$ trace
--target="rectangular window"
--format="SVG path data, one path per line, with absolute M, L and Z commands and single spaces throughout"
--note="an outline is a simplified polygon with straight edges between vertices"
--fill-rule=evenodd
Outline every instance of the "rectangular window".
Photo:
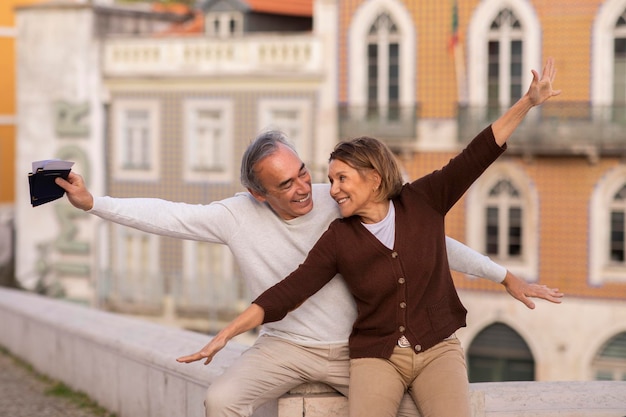
M 512 257 L 517 257 L 521 255 L 522 251 L 522 210 L 519 208 L 509 208 L 509 234 L 508 251 L 508 255 Z
M 161 145 L 160 122 L 160 106 L 158 100 L 143 100 L 121 99 L 113 101 L 112 108 L 112 146 L 114 151 L 113 168 L 113 174 L 116 180 L 158 180 L 160 166 L 159 159 Z
M 500 45 L 498 41 L 490 41 L 488 44 L 488 91 L 487 95 L 488 103 L 488 116 L 490 120 L 493 119 L 499 115 L 499 97 L 500 77 L 499 73 L 500 69 Z
M 510 95 L 511 99 L 510 103 L 514 103 L 519 100 L 522 96 L 522 41 L 516 40 L 511 42 L 511 62 L 510 66 L 511 76 Z
M 221 171 L 224 169 L 221 158 L 223 154 L 222 148 L 227 145 L 223 133 L 221 123 L 222 115 L 220 110 L 200 109 L 196 109 L 195 114 L 191 117 L 195 119 L 195 123 L 191 127 L 192 143 L 191 147 L 194 151 L 190 153 L 190 161 L 191 169 L 198 171 Z
M 373 107 L 374 109 L 377 105 L 378 99 L 378 44 L 368 44 L 367 78 L 368 98 L 368 107 Z
M 146 170 L 150 168 L 150 118 L 149 111 L 145 109 L 130 109 L 124 113 L 124 120 L 125 126 L 123 130 L 124 136 L 122 140 L 123 150 L 123 157 L 122 164 L 125 170 Z
M 623 104 L 626 103 L 626 38 L 616 38 L 614 42 L 614 102 Z
M 613 121 L 619 123 L 626 123 L 626 38 L 615 38 L 614 43 L 614 65 L 613 88 Z
M 195 182 L 229 182 L 234 180 L 234 173 L 233 150 L 234 146 L 233 129 L 233 106 L 231 100 L 206 98 L 208 99 L 189 99 L 184 103 L 185 121 L 185 141 L 184 152 L 185 156 L 184 175 L 186 181 Z
M 399 43 L 391 43 L 389 46 L 389 77 L 388 106 L 389 104 L 388 116 L 389 120 L 395 121 L 400 119 L 399 96 L 399 70 L 400 66 L 399 53 Z
M 497 207 L 487 207 L 487 211 L 486 216 L 487 216 L 486 227 L 486 253 L 492 255 L 499 255 L 499 211 Z
M 625 258 L 624 241 L 625 219 L 625 213 L 621 211 L 611 211 L 610 255 L 611 262 L 624 262 Z

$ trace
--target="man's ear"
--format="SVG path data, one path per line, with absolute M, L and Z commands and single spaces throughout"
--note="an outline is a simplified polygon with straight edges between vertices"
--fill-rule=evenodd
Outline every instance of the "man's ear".
M 256 191 L 252 190 L 251 188 L 247 188 L 251 195 L 258 201 L 262 203 L 266 202 L 266 198 L 264 194 L 261 194 Z

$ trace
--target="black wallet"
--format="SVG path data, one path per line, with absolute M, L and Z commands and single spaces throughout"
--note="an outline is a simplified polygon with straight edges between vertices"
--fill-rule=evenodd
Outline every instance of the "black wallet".
M 33 207 L 41 205 L 55 200 L 61 198 L 65 194 L 65 190 L 55 183 L 55 178 L 60 177 L 67 179 L 71 169 L 67 168 L 62 169 L 58 168 L 48 168 L 45 163 L 42 167 L 39 167 L 34 171 L 28 174 L 31 203 Z M 74 163 L 68 162 L 64 165 L 70 166 Z M 55 163 L 58 167 L 58 162 L 67 162 L 65 161 L 55 161 Z

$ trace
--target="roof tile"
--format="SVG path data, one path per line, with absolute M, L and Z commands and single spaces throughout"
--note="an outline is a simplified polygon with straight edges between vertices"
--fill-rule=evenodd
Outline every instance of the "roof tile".
M 245 0 L 253 11 L 280 14 L 312 17 L 313 13 L 313 0 Z

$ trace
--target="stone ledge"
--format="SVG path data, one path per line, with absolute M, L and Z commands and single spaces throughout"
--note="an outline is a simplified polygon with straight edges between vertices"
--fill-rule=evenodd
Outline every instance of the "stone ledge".
M 470 396 L 472 417 L 626 417 L 626 381 L 610 381 L 538 382 L 525 382 L 470 383 Z M 300 385 L 278 400 L 279 417 L 305 416 L 310 417 L 348 417 L 348 400 L 330 387 L 320 383 Z

